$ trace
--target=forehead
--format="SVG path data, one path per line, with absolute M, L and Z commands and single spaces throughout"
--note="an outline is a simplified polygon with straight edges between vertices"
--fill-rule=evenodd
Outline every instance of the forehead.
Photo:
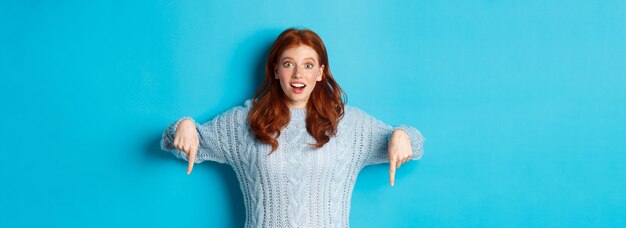
M 308 58 L 312 58 L 316 60 L 317 62 L 318 55 L 316 51 L 311 47 L 307 45 L 300 45 L 288 48 L 283 51 L 280 57 L 281 60 L 288 57 L 296 60 L 300 60 Z

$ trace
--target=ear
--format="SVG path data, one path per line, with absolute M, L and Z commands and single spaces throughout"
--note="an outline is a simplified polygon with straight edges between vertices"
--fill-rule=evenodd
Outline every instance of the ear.
M 324 68 L 326 66 L 322 65 L 321 65 L 320 69 L 320 73 L 316 79 L 316 81 L 321 81 L 323 76 Z

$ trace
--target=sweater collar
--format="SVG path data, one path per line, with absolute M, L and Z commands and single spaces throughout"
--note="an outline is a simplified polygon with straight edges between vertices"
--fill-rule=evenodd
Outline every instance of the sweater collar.
M 296 119 L 304 119 L 306 116 L 306 107 L 304 108 L 290 108 L 290 110 L 291 118 Z

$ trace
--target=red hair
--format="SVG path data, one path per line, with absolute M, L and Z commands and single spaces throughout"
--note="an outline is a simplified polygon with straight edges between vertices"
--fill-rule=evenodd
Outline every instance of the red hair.
M 326 48 L 320 37 L 313 30 L 290 28 L 282 32 L 274 42 L 269 52 L 265 68 L 265 79 L 263 84 L 257 91 L 253 100 L 253 105 L 248 114 L 249 125 L 257 140 L 272 145 L 271 155 L 278 147 L 278 139 L 283 128 L 287 126 L 290 120 L 290 111 L 286 101 L 287 97 L 282 90 L 279 80 L 274 78 L 274 67 L 283 51 L 289 48 L 301 45 L 308 45 L 318 53 L 320 65 L 324 65 L 322 80 L 316 83 L 315 88 L 311 93 L 306 106 L 306 131 L 318 142 L 314 144 L 308 144 L 314 148 L 320 148 L 328 142 L 331 136 L 336 136 L 339 120 L 344 116 L 344 102 L 342 98 L 347 101 L 347 96 L 331 75 Z

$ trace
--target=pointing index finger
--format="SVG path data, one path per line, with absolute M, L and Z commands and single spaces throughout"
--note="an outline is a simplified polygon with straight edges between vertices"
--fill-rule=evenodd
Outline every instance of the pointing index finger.
M 187 174 L 189 175 L 191 172 L 192 171 L 196 156 L 196 152 L 195 149 L 191 149 L 193 150 L 189 153 L 189 157 L 188 161 L 189 161 L 188 165 L 188 169 Z
M 390 163 L 390 183 L 392 187 L 394 186 L 395 176 L 396 165 L 396 161 L 395 160 L 391 160 Z

